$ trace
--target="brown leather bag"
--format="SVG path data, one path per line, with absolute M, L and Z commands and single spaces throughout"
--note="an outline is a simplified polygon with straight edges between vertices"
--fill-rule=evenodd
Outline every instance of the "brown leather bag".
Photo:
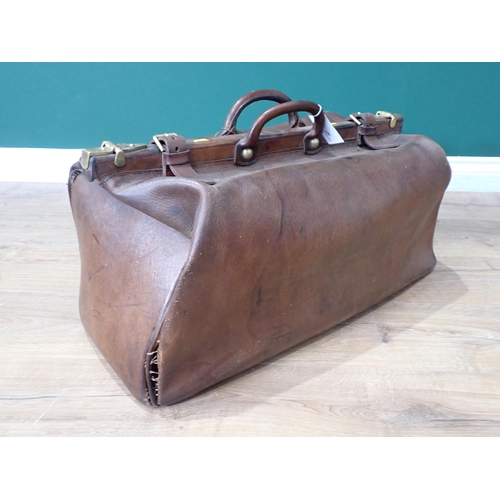
M 71 168 L 69 183 L 71 203 L 82 256 L 80 310 L 84 328 L 137 400 L 154 405 L 174 404 L 324 331 L 375 304 L 430 272 L 436 263 L 432 245 L 439 204 L 450 179 L 450 169 L 443 149 L 425 136 L 401 134 L 403 117 L 384 112 L 355 114 L 346 119 L 308 101 L 291 101 L 285 94 L 266 89 L 243 96 L 230 111 L 220 135 L 190 140 L 174 134 L 157 135 L 149 145 L 103 143 L 100 149 L 84 150 L 80 161 Z M 246 134 L 236 131 L 237 116 L 250 103 L 263 98 L 279 103 L 263 113 Z M 263 128 L 269 120 L 288 113 L 289 124 Z M 314 117 L 298 118 L 301 111 Z

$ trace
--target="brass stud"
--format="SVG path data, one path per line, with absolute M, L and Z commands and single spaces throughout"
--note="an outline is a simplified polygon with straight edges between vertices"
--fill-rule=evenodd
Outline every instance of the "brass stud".
M 242 154 L 242 158 L 247 161 L 249 161 L 253 156 L 253 149 L 249 148 L 247 148 L 243 150 L 241 154 Z
M 309 148 L 313 150 L 318 148 L 320 143 L 319 139 L 318 138 L 314 138 L 309 141 Z

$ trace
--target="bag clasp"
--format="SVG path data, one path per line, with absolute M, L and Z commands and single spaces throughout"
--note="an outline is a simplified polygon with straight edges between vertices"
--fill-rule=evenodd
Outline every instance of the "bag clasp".
M 97 156 L 103 156 L 113 154 L 115 155 L 114 162 L 115 166 L 122 167 L 125 165 L 125 153 L 146 149 L 147 145 L 145 144 L 128 144 L 124 143 L 120 144 L 116 144 L 110 141 L 104 141 L 99 148 L 87 148 L 82 150 L 81 163 L 82 166 L 86 171 L 89 167 L 91 158 Z

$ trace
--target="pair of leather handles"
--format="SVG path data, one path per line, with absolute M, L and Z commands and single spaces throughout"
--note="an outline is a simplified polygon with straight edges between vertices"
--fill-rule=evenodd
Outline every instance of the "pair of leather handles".
M 258 101 L 265 100 L 277 102 L 279 104 L 267 110 L 256 119 L 246 136 L 235 145 L 235 163 L 239 165 L 249 165 L 255 161 L 259 136 L 266 123 L 281 115 L 288 114 L 290 128 L 303 125 L 298 116 L 297 112 L 306 112 L 311 114 L 315 117 L 313 127 L 303 138 L 304 150 L 305 154 L 314 154 L 320 151 L 321 134 L 323 130 L 325 117 L 321 107 L 317 104 L 310 101 L 292 101 L 287 95 L 275 90 L 265 89 L 251 92 L 240 98 L 233 106 L 229 112 L 220 135 L 226 135 L 237 134 L 236 125 L 237 120 L 242 111 L 249 105 Z

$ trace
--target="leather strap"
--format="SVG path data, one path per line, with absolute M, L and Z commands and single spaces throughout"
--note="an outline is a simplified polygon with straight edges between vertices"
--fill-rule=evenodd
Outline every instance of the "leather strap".
M 203 180 L 193 168 L 189 162 L 190 158 L 187 143 L 184 137 L 176 134 L 165 134 L 155 136 L 152 142 L 159 147 L 162 155 L 162 159 L 163 175 L 166 176 L 166 169 L 167 165 L 173 176 L 200 181 L 210 184 L 215 183 L 212 181 Z
M 162 151 L 162 155 L 164 155 L 166 165 L 171 166 L 180 165 L 189 163 L 189 150 L 186 141 L 184 137 L 176 134 L 166 134 L 162 136 L 157 136 L 159 141 L 164 146 L 164 151 Z
M 180 177 L 201 181 L 202 180 L 198 173 L 193 169 L 191 165 L 187 163 L 182 165 L 169 165 L 169 168 L 175 176 Z
M 383 141 L 377 136 L 378 126 L 376 117 L 371 113 L 358 113 L 353 116 L 361 123 L 358 127 L 357 138 L 357 142 L 359 146 L 366 146 L 373 150 L 391 149 L 399 145 L 393 141 Z

